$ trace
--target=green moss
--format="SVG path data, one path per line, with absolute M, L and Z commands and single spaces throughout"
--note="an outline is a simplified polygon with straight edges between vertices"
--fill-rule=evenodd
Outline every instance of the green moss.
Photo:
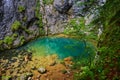
M 13 30 L 11 31 L 16 31 L 20 28 L 21 24 L 20 22 L 16 20 L 15 22 L 14 20 L 14 24 L 13 22 L 11 29 Z
M 7 45 L 11 45 L 12 44 L 14 39 L 10 36 L 6 36 L 4 39 L 4 43 L 9 44 Z
M 43 0 L 43 3 L 47 5 L 52 4 L 53 4 L 54 0 Z
M 21 12 L 25 11 L 25 7 L 23 6 L 18 6 L 18 11 Z

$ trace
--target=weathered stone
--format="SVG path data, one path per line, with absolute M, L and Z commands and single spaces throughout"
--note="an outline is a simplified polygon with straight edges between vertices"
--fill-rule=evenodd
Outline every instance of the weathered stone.
M 39 67 L 41 68 L 38 68 L 38 72 L 42 73 L 40 74 L 46 73 L 47 70 L 43 67 Z

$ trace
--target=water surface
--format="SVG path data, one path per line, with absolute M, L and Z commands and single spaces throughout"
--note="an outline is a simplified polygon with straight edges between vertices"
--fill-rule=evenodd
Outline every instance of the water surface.
M 87 54 L 85 48 L 86 50 L 85 46 L 85 42 L 72 39 L 68 38 L 56 37 L 45 37 L 43 38 L 39 38 L 31 42 L 24 46 L 24 48 L 28 48 L 26 49 L 33 51 L 34 55 L 40 56 L 44 55 L 48 55 L 57 54 L 59 58 L 64 58 L 69 56 L 76 57 L 81 55 L 82 54 Z

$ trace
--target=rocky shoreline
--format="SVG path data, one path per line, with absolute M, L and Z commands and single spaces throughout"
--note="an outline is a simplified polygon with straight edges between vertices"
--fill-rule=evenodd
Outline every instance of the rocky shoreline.
M 7 51 L 3 53 L 0 54 L 1 58 L 0 56 L 0 78 L 3 80 L 54 80 L 52 79 L 57 80 L 73 80 L 73 75 L 74 71 L 71 70 L 72 63 L 73 65 L 72 58 L 70 57 L 68 57 L 63 60 L 58 60 L 57 55 L 40 56 L 32 56 L 34 55 L 30 52 L 25 51 L 11 50 L 12 51 Z

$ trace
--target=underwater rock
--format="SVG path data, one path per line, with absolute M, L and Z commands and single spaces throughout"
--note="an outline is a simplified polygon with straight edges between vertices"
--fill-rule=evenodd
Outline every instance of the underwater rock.
M 41 68 L 38 68 L 38 72 L 42 74 L 45 73 L 46 73 L 47 70 L 43 67 L 39 67 Z

